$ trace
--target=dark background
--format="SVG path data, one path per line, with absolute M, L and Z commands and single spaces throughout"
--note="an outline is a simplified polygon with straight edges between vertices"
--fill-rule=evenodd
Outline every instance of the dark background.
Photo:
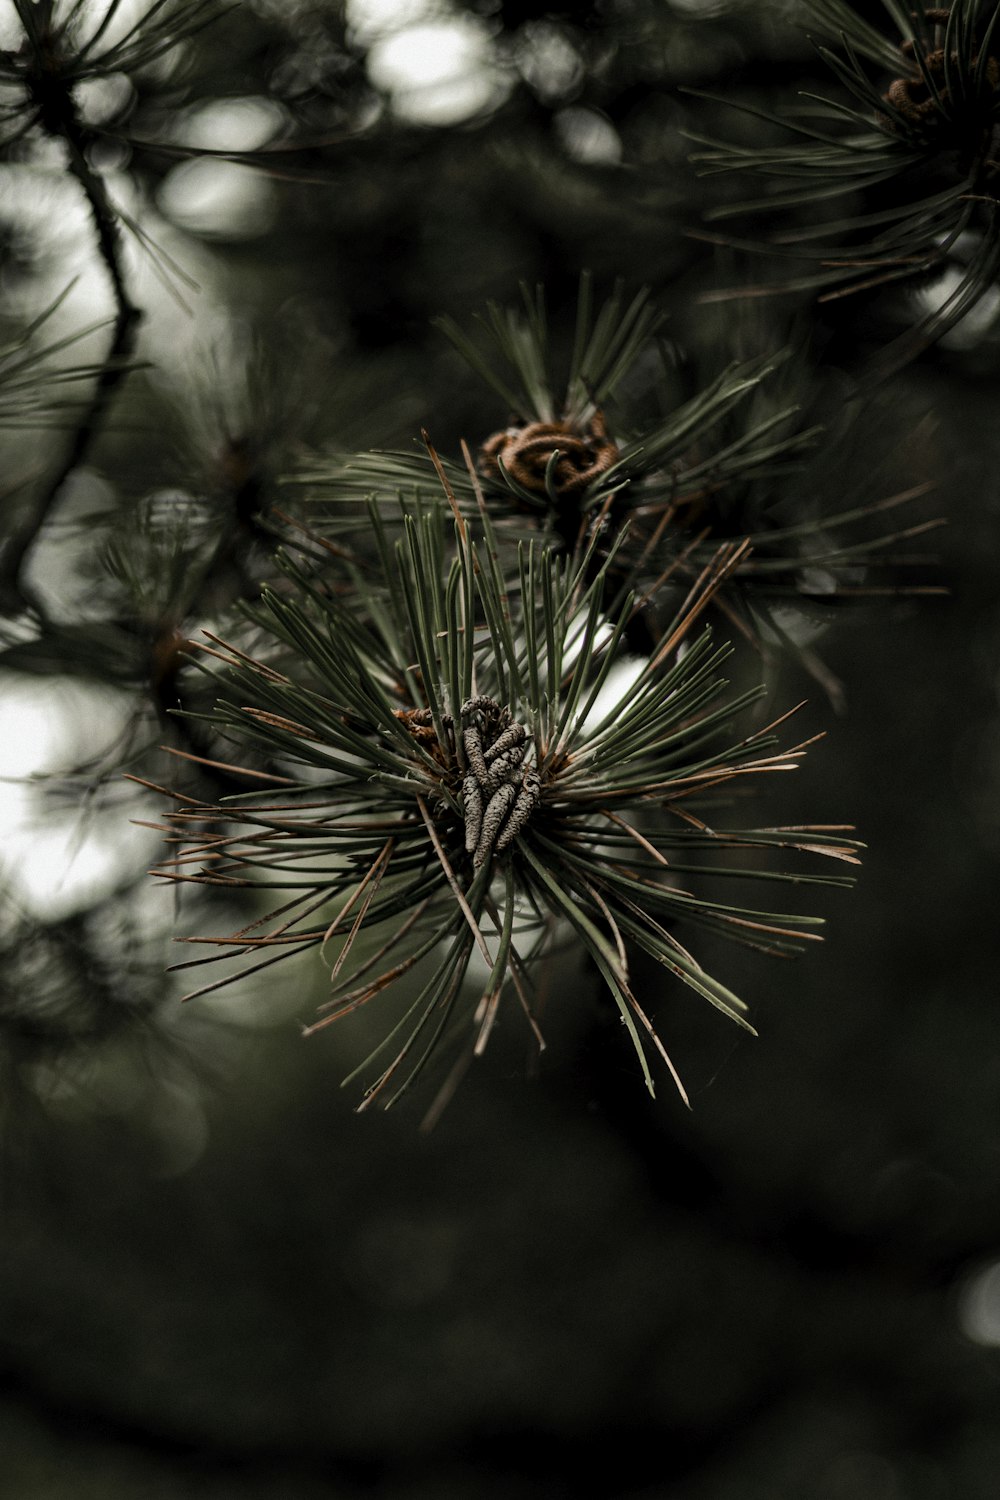
M 143 877 L 157 841 L 124 844 L 109 876 L 26 898 L 8 858 L 0 1028 L 3 1152 L 0 1318 L 0 1493 L 22 1500 L 104 1497 L 546 1497 L 579 1493 L 709 1500 L 973 1500 L 994 1496 L 1000 1461 L 1000 1260 L 997 856 L 1000 849 L 1000 608 L 997 593 L 1000 343 L 982 319 L 864 398 L 862 419 L 812 471 L 845 504 L 928 477 L 947 527 L 934 537 L 948 597 L 880 599 L 837 611 L 821 651 L 847 691 L 842 715 L 789 663 L 770 675 L 778 707 L 808 696 L 801 730 L 830 732 L 772 798 L 779 821 L 852 821 L 869 847 L 858 889 L 818 896 L 830 923 L 826 945 L 791 965 L 719 951 L 718 971 L 750 1000 L 760 1040 L 744 1039 L 648 974 L 642 991 L 693 1095 L 689 1114 L 665 1085 L 649 1100 L 620 1029 L 568 957 L 545 1025 L 550 1048 L 533 1071 L 515 1016 L 498 1033 L 431 1134 L 419 1134 L 420 1106 L 357 1117 L 339 1079 L 361 1051 L 357 1035 L 298 1036 L 323 982 L 314 969 L 182 1010 L 164 971 L 176 911 Z M 395 113 L 366 76 L 366 43 L 333 3 L 237 5 L 102 126 L 108 182 L 202 289 L 172 279 L 192 312 L 163 295 L 142 256 L 130 262 L 145 321 L 136 370 L 36 549 L 32 568 L 55 619 L 40 634 L 13 608 L 5 637 L 3 689 L 73 719 L 58 776 L 31 785 L 31 817 L 106 838 L 159 806 L 119 780 L 120 769 L 161 774 L 162 708 L 124 638 L 148 643 L 107 567 L 107 541 L 159 493 L 196 496 L 217 531 L 244 526 L 247 542 L 189 600 L 184 628 L 217 627 L 255 569 L 254 509 L 296 494 L 281 481 L 318 448 L 408 444 L 423 423 L 443 450 L 496 426 L 493 398 L 467 378 L 430 320 L 516 297 L 518 281 L 545 281 L 557 327 L 572 303 L 580 270 L 654 287 L 685 379 L 794 338 L 806 400 L 819 388 L 835 429 L 868 355 L 914 311 L 906 296 L 817 309 L 785 299 L 707 306 L 698 294 L 759 273 L 690 237 L 708 203 L 737 188 L 695 178 L 681 131 L 752 132 L 733 112 L 679 92 L 688 83 L 770 105 L 821 79 L 809 43 L 768 7 L 606 1 L 555 11 L 525 3 L 468 5 L 503 85 L 477 115 L 428 125 Z M 72 275 L 106 298 L 85 217 L 67 234 L 74 184 L 31 142 L 7 154 L 2 273 L 7 327 L 23 326 Z M 274 136 L 289 148 L 250 168 L 175 153 L 197 133 L 198 109 L 225 98 L 278 101 Z M 8 472 L 20 478 L 51 462 L 60 434 L 11 432 Z M 80 767 L 125 722 L 127 733 L 96 769 Z M 185 932 L 207 919 L 188 902 L 175 918 Z

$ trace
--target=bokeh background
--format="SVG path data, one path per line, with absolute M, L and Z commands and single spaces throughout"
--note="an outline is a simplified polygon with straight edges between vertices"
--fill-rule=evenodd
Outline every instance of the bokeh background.
M 0 1494 L 19 1500 L 534 1497 L 589 1494 L 693 1500 L 988 1500 L 1000 1471 L 1000 1106 L 998 859 L 1000 852 L 999 339 L 990 302 L 890 383 L 857 395 L 866 357 L 947 288 L 944 282 L 823 309 L 786 297 L 715 303 L 704 294 L 759 281 L 760 267 L 694 237 L 706 208 L 742 186 L 697 178 L 687 134 L 753 135 L 764 127 L 687 87 L 769 108 L 828 82 L 790 7 L 691 0 L 601 0 L 559 9 L 520 0 L 246 0 L 145 69 L 90 80 L 78 90 L 93 165 L 136 227 L 124 250 L 131 291 L 144 314 L 134 368 L 32 547 L 29 598 L 6 586 L 0 669 L 0 1148 Z M 775 821 L 853 821 L 869 847 L 858 889 L 817 900 L 830 925 L 825 946 L 791 965 L 719 952 L 717 969 L 750 1000 L 761 1039 L 745 1040 L 646 973 L 643 991 L 693 1096 L 689 1114 L 666 1086 L 650 1101 L 616 1022 L 568 957 L 545 1025 L 549 1049 L 533 1068 L 517 1024 L 502 1025 L 431 1134 L 419 1132 L 420 1106 L 356 1117 L 339 1078 L 365 1050 L 356 1033 L 299 1037 L 323 986 L 318 962 L 181 1008 L 170 938 L 228 919 L 147 880 L 161 800 L 121 774 L 163 780 L 172 699 L 161 672 L 165 639 L 220 626 L 265 567 L 269 542 L 254 517 L 300 496 L 287 477 L 319 450 L 409 445 L 424 425 L 443 451 L 496 427 L 493 397 L 473 384 L 433 324 L 544 281 L 556 327 L 568 316 L 583 268 L 602 286 L 649 284 L 667 313 L 680 390 L 735 358 L 794 342 L 804 404 L 818 404 L 836 437 L 801 483 L 844 505 L 930 479 L 939 596 L 888 595 L 833 609 L 820 649 L 845 693 L 839 713 L 797 664 L 771 665 L 769 699 L 827 737 L 772 796 Z M 0 316 L 8 349 L 60 297 L 33 346 L 94 330 L 45 358 L 49 372 L 101 360 L 112 306 L 85 205 L 57 147 L 31 136 L 7 147 L 0 165 Z M 5 422 L 3 486 L 8 517 L 59 462 L 73 406 L 54 424 Z M 19 46 L 15 6 L 2 5 L 0 47 Z

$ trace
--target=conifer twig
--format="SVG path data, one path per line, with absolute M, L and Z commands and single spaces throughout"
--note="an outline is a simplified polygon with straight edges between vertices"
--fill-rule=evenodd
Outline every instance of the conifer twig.
M 117 214 L 102 176 L 92 168 L 86 156 L 87 136 L 68 84 L 57 76 L 36 77 L 30 72 L 25 79 L 33 102 L 38 107 L 40 123 L 51 137 L 64 141 L 68 151 L 68 169 L 86 199 L 95 230 L 97 248 L 109 280 L 115 305 L 111 340 L 98 373 L 89 403 L 85 406 L 59 466 L 8 537 L 0 569 L 0 580 L 42 615 L 41 603 L 23 577 L 30 553 L 68 478 L 85 460 L 118 389 L 129 370 L 129 362 L 135 348 L 137 325 L 143 313 L 130 296 L 124 271 L 122 238 Z

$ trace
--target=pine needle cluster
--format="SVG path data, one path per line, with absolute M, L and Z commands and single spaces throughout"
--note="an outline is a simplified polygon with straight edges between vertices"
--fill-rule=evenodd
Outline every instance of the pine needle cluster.
M 781 131 L 787 143 L 774 145 L 733 144 L 695 137 L 705 148 L 694 157 L 706 174 L 737 174 L 761 181 L 757 195 L 710 210 L 710 218 L 777 217 L 780 224 L 766 241 L 725 240 L 797 264 L 785 280 L 786 287 L 818 292 L 822 300 L 924 279 L 947 268 L 958 270 L 954 286 L 899 339 L 888 360 L 897 366 L 954 326 L 995 286 L 1000 270 L 997 183 L 997 131 L 1000 124 L 1000 7 L 992 0 L 959 0 L 947 7 L 913 7 L 896 0 L 882 0 L 886 25 L 880 28 L 844 0 L 808 0 L 798 10 L 843 94 L 831 97 L 808 94 L 777 112 L 738 106 Z
M 897 509 L 921 497 L 927 486 L 908 486 L 866 504 L 825 503 L 805 475 L 828 438 L 808 405 L 809 375 L 800 353 L 787 346 L 767 356 L 731 363 L 686 399 L 675 399 L 671 347 L 662 336 L 662 317 L 645 288 L 629 300 L 620 286 L 596 307 L 589 276 L 582 277 L 572 346 L 565 360 L 552 339 L 542 289 L 522 289 L 521 307 L 490 304 L 470 332 L 446 317 L 438 324 L 463 359 L 497 397 L 498 431 L 480 434 L 470 454 L 437 460 L 442 477 L 464 517 L 476 518 L 481 490 L 493 524 L 504 536 L 538 539 L 578 560 L 586 554 L 609 561 L 609 582 L 636 592 L 640 602 L 627 637 L 637 649 L 646 649 L 722 545 L 735 549 L 714 603 L 734 629 L 764 650 L 778 646 L 797 656 L 824 683 L 828 677 L 820 661 L 804 652 L 794 624 L 797 612 L 827 608 L 848 597 L 906 587 L 900 545 L 938 524 L 924 519 L 899 528 L 887 524 Z M 422 450 L 320 456 L 309 460 L 285 482 L 292 495 L 304 494 L 310 527 L 328 538 L 353 545 L 365 519 L 357 498 L 366 494 L 391 526 L 400 506 L 428 500 L 441 485 Z
M 225 973 L 192 991 L 201 995 L 312 947 L 331 963 L 331 992 L 311 1033 L 347 1016 L 407 976 L 419 975 L 410 1007 L 358 1070 L 370 1079 L 362 1105 L 399 1099 L 436 1053 L 456 1048 L 459 1068 L 484 1048 L 501 1005 L 515 1003 L 541 1046 L 537 978 L 570 933 L 604 982 L 633 1041 L 648 1089 L 655 1087 L 646 1047 L 653 1047 L 684 1089 L 630 977 L 629 949 L 635 946 L 740 1026 L 748 1027 L 745 1002 L 705 968 L 678 933 L 701 928 L 773 954 L 789 954 L 817 935 L 818 919 L 754 906 L 704 889 L 757 880 L 849 885 L 850 877 L 815 874 L 806 867 L 814 857 L 857 863 L 857 846 L 843 827 L 733 827 L 732 784 L 794 769 L 807 746 L 781 747 L 776 723 L 746 726 L 760 691 L 731 693 L 721 671 L 730 649 L 715 643 L 701 616 L 743 558 L 743 546 L 722 547 L 690 588 L 675 618 L 639 659 L 627 647 L 637 597 L 609 585 L 626 533 L 599 555 L 595 538 L 577 554 L 535 538 L 514 543 L 500 534 L 474 464 L 467 472 L 478 515 L 467 518 L 432 450 L 448 500 L 406 501 L 391 531 L 377 501 L 367 507 L 378 563 L 356 572 L 341 558 L 325 572 L 286 554 L 285 581 L 249 610 L 259 644 L 255 654 L 220 642 L 204 647 L 204 670 L 215 679 L 214 729 L 235 746 L 262 751 L 272 770 L 251 772 L 252 790 L 211 806 L 181 795 L 163 830 L 174 850 L 157 872 L 173 882 L 266 891 L 273 909 L 230 936 L 200 939 L 215 949 L 194 966 L 224 964 Z M 486 980 L 471 976 L 478 958 Z

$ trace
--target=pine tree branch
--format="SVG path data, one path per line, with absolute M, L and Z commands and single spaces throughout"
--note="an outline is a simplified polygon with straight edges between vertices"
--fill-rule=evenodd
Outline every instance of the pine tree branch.
M 68 86 L 58 80 L 58 97 L 54 99 L 54 79 L 29 81 L 40 120 L 47 133 L 63 141 L 68 151 L 68 170 L 78 184 L 88 204 L 95 231 L 98 252 L 106 270 L 115 305 L 111 340 L 100 367 L 89 403 L 84 408 L 59 467 L 8 536 L 0 560 L 0 594 L 30 605 L 42 616 L 45 610 L 24 577 L 33 546 L 70 476 L 85 462 L 114 398 L 130 368 L 141 310 L 131 299 L 124 270 L 123 242 L 118 216 L 101 175 L 87 161 L 87 135 Z

